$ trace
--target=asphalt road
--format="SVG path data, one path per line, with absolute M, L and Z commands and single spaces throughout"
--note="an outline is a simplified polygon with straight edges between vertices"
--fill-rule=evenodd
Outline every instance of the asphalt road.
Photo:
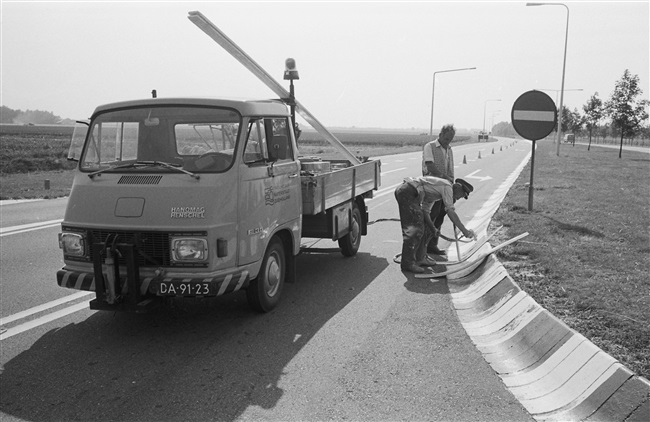
M 313 420 L 358 420 L 523 421 L 532 419 L 505 387 L 466 335 L 451 305 L 446 281 L 421 280 L 402 272 L 392 258 L 401 251 L 401 234 L 393 191 L 405 176 L 420 174 L 421 153 L 382 157 L 382 187 L 368 203 L 372 223 L 356 257 L 345 258 L 339 253 L 303 253 L 298 259 L 298 283 L 287 285 L 281 305 L 271 313 L 261 315 L 250 312 L 243 292 L 212 299 L 177 301 L 171 306 L 147 315 L 89 311 L 87 301 L 93 296 L 57 287 L 55 273 L 63 265 L 56 238 L 66 199 L 2 205 L 0 292 L 1 344 L 0 421 L 41 421 L 64 420 L 102 421 Z M 530 142 L 503 139 L 498 142 L 455 147 L 456 177 L 463 177 L 476 187 L 469 200 L 456 203 L 459 215 L 466 224 L 507 177 L 524 162 L 530 152 Z M 329 240 L 305 239 L 304 245 L 324 249 L 337 246 Z M 446 223 L 442 232 L 451 235 L 451 225 Z

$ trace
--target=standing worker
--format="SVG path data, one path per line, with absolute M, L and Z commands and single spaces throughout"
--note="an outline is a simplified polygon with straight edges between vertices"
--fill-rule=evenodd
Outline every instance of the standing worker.
M 423 176 L 431 176 L 447 180 L 451 183 L 454 183 L 454 167 L 453 152 L 450 145 L 455 135 L 455 129 L 453 124 L 447 124 L 442 127 L 438 137 L 435 141 L 428 142 L 423 149 L 423 157 L 422 172 Z M 442 255 L 446 252 L 438 248 L 439 235 L 446 213 L 441 201 L 438 201 L 433 207 L 431 211 L 430 217 L 438 231 L 432 237 L 427 246 L 427 252 L 433 254 Z
M 401 259 L 401 270 L 416 273 L 424 273 L 425 269 L 421 265 L 427 266 L 437 264 L 428 257 L 426 251 L 429 238 L 433 235 L 439 233 L 432 220 L 430 215 L 433 205 L 439 202 L 446 211 L 450 219 L 463 233 L 467 238 L 472 239 L 476 237 L 474 231 L 467 229 L 460 220 L 454 208 L 455 201 L 461 198 L 467 199 L 469 194 L 473 191 L 473 186 L 461 179 L 457 179 L 455 183 L 440 178 L 428 176 L 408 177 L 395 191 L 395 196 L 398 203 L 403 240 Z

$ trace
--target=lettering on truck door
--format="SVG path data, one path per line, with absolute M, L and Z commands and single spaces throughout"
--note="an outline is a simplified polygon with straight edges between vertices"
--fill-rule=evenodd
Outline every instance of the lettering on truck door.
M 299 170 L 299 163 L 296 158 L 297 154 L 292 145 L 290 130 L 290 120 L 286 117 L 277 118 L 251 119 L 248 125 L 240 171 L 241 187 L 238 206 L 240 222 L 239 227 L 239 266 L 262 259 L 269 237 L 280 226 L 288 224 L 297 230 L 300 222 L 301 206 L 301 198 Z

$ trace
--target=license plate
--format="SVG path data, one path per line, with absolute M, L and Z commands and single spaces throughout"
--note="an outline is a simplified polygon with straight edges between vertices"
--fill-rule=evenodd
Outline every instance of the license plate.
M 197 296 L 214 294 L 211 287 L 212 283 L 194 283 L 172 282 L 161 282 L 158 287 L 157 295 L 174 296 Z

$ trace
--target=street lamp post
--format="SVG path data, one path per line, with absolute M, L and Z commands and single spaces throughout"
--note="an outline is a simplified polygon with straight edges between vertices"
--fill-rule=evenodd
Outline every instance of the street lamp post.
M 558 113 L 558 119 L 557 142 L 557 148 L 556 155 L 559 156 L 560 150 L 562 126 L 562 112 L 563 104 L 564 86 L 565 78 L 566 58 L 568 39 L 569 17 L 569 8 L 565 4 L 561 3 L 527 3 L 526 6 L 546 6 L 544 5 L 553 6 L 551 5 L 561 6 L 565 7 L 567 12 L 566 19 L 566 26 L 565 39 L 564 54 L 562 76 L 560 96 L 560 105 Z
M 493 101 L 498 102 L 496 101 L 501 101 L 501 99 L 489 99 L 484 102 L 484 112 L 483 129 L 483 134 L 485 134 L 485 129 L 486 111 L 486 106 L 488 102 Z
M 457 71 L 472 70 L 476 69 L 476 67 L 472 67 L 470 68 L 466 68 L 452 69 L 440 71 L 437 71 L 433 73 L 432 95 L 431 108 L 431 114 L 430 129 L 429 134 L 431 137 L 433 130 L 433 124 L 434 108 L 434 104 L 435 82 L 435 78 L 437 73 L 453 72 Z
M 503 110 L 495 110 L 491 112 L 491 123 L 490 128 L 492 129 L 494 126 L 494 120 L 495 116 L 501 112 Z

